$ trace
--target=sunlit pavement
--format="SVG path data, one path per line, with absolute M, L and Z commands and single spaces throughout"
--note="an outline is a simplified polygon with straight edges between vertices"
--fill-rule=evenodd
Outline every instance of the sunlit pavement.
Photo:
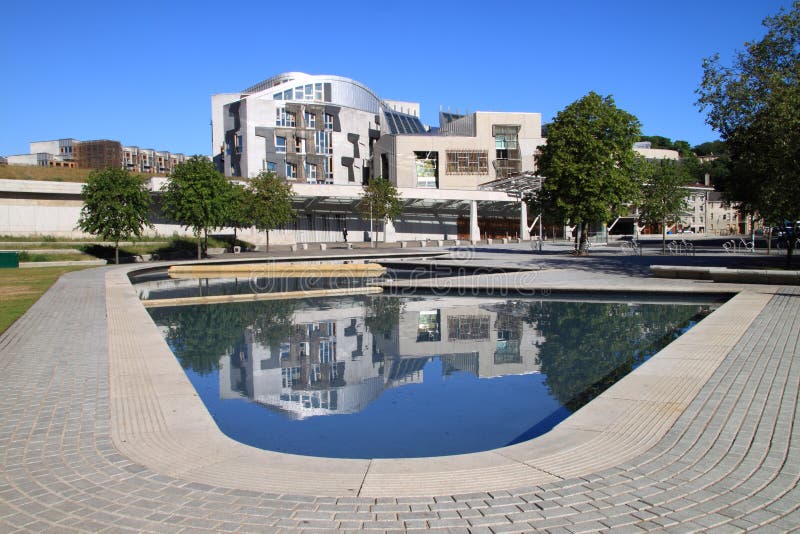
M 673 422 L 661 429 L 651 427 L 664 419 L 648 414 L 645 401 L 625 423 L 626 447 L 593 449 L 596 457 L 574 466 L 586 447 L 577 449 L 574 465 L 551 450 L 549 460 L 560 471 L 543 473 L 529 458 L 530 474 L 504 470 L 516 460 L 514 451 L 494 455 L 510 462 L 473 471 L 471 461 L 440 461 L 442 473 L 478 486 L 471 492 L 447 492 L 448 482 L 424 472 L 392 474 L 392 466 L 367 463 L 366 474 L 339 480 L 335 474 L 352 472 L 332 466 L 330 479 L 300 480 L 309 461 L 288 459 L 280 466 L 252 466 L 251 473 L 284 473 L 274 480 L 242 475 L 222 440 L 218 456 L 193 456 L 218 439 L 190 433 L 205 424 L 203 414 L 178 418 L 169 413 L 169 395 L 152 389 L 160 379 L 180 390 L 175 361 L 151 360 L 144 366 L 125 354 L 160 352 L 159 336 L 133 328 L 141 316 L 125 295 L 126 289 L 110 268 L 72 273 L 64 277 L 0 338 L 2 472 L 0 476 L 0 522 L 3 531 L 283 531 L 318 530 L 389 531 L 423 529 L 479 532 L 641 530 L 792 530 L 800 523 L 800 431 L 795 424 L 800 376 L 800 291 L 797 287 L 727 286 L 740 295 L 720 310 L 730 317 L 683 343 L 684 349 L 652 358 L 669 379 L 646 394 L 677 395 L 693 365 L 708 369 L 708 376 L 683 407 L 676 402 Z M 529 283 L 538 287 L 608 288 L 707 289 L 712 283 L 646 278 L 646 263 L 664 263 L 598 253 L 587 262 L 561 253 L 536 255 L 520 247 L 480 247 L 458 262 L 535 266 L 539 274 Z M 729 347 L 712 366 L 701 350 L 688 359 L 682 352 L 703 344 Z M 473 278 L 472 284 L 496 283 L 508 274 Z M 147 380 L 126 382 L 126 376 L 138 373 Z M 713 261 L 738 262 L 718 253 Z M 426 485 L 442 490 L 419 494 Z M 390 485 L 391 493 L 382 492 L 381 480 Z M 175 398 L 175 411 L 188 406 Z M 592 427 L 592 419 L 572 424 Z

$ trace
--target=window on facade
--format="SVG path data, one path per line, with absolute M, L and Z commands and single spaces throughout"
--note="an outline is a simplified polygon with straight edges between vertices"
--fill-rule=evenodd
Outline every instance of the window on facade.
M 308 163 L 306 163 L 305 167 L 306 177 L 309 182 L 315 182 L 317 178 L 317 165 Z
M 287 163 L 286 164 L 286 175 L 287 179 L 296 179 L 297 175 L 297 168 L 295 164 Z
M 237 134 L 235 138 L 235 152 L 238 154 L 242 152 L 242 142 L 243 142 L 241 134 Z
M 518 139 L 519 126 L 511 125 L 493 125 L 493 134 L 495 138 L 495 143 L 496 171 L 498 177 L 505 177 L 517 174 L 521 172 L 521 156 L 519 148 Z
M 275 139 L 275 149 L 276 153 L 286 153 L 286 137 L 276 136 Z
M 312 128 L 316 127 L 317 123 L 317 116 L 312 113 L 309 113 L 307 110 L 302 117 L 305 119 L 306 124 L 306 128 Z
M 479 174 L 483 175 L 488 174 L 488 152 L 477 150 L 465 150 L 461 151 L 446 151 L 447 161 L 446 174 Z
M 436 188 L 438 175 L 438 152 L 426 151 L 421 152 L 415 152 L 415 167 L 417 179 L 417 187 L 424 188 Z
M 332 147 L 332 143 L 331 132 L 325 131 L 316 131 L 315 134 L 315 139 L 316 153 L 322 155 L 327 155 L 333 153 Z
M 335 360 L 335 349 L 334 342 L 330 341 L 325 341 L 319 343 L 319 361 L 322 363 L 329 363 Z
M 333 160 L 332 156 L 325 159 L 324 167 L 325 173 L 325 183 L 333 183 L 334 176 L 333 169 Z
M 323 99 L 323 88 L 322 83 L 316 83 L 315 86 L 315 100 L 320 101 L 324 100 Z
M 276 163 L 267 161 L 265 161 L 265 170 L 269 172 L 274 173 L 277 171 L 277 167 Z
M 285 108 L 276 108 L 276 126 L 287 127 L 294 127 L 296 124 L 296 118 L 294 113 L 285 111 Z
M 450 341 L 459 340 L 485 340 L 489 339 L 489 331 L 490 321 L 488 316 L 474 315 L 464 315 L 460 316 L 452 316 L 448 317 L 448 338 Z
M 305 139 L 296 136 L 295 141 L 295 152 L 301 154 L 305 153 Z
M 333 115 L 326 113 L 324 115 L 324 126 L 325 130 L 333 130 Z
M 441 341 L 440 313 L 437 309 L 430 311 L 421 311 L 419 314 L 417 338 L 417 342 L 424 342 Z

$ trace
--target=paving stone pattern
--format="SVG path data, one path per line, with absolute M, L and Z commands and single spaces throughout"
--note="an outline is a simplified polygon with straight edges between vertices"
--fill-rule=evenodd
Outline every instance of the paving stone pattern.
M 499 533 L 544 530 L 552 532 L 639 531 L 645 530 L 738 532 L 752 530 L 781 532 L 796 530 L 800 524 L 800 430 L 796 426 L 800 377 L 800 290 L 781 288 L 670 431 L 654 448 L 625 464 L 595 474 L 539 486 L 469 494 L 407 498 L 319 497 L 305 495 L 271 494 L 214 487 L 160 475 L 134 463 L 115 450 L 110 435 L 104 269 L 70 273 L 54 285 L 31 310 L 0 337 L 0 454 L 0 531 L 96 532 L 101 531 L 193 532 L 197 531 L 238 532 L 359 531 L 384 532 L 425 529 L 447 532 Z

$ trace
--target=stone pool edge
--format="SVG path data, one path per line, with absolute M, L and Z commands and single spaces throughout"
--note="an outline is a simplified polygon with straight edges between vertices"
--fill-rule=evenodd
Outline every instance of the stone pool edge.
M 127 274 L 142 267 L 132 266 L 109 270 L 106 279 L 111 424 L 112 442 L 123 455 L 162 474 L 210 485 L 258 491 L 321 496 L 416 496 L 445 495 L 531 486 L 587 474 L 623 463 L 650 448 L 666 433 L 770 299 L 775 286 L 715 286 L 716 290 L 737 294 L 697 326 L 547 434 L 528 442 L 487 452 L 432 458 L 364 460 L 342 460 L 299 456 L 260 450 L 234 441 L 219 431 L 154 323 L 139 300 Z

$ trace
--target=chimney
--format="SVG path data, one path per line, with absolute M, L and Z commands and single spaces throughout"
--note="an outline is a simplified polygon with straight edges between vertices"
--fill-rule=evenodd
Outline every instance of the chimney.
M 705 173 L 704 182 L 705 185 L 707 186 L 711 186 L 711 182 L 710 173 Z

